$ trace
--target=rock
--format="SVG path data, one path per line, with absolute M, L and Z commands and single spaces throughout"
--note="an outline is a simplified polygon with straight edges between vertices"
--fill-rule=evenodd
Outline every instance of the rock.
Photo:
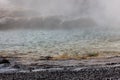
M 16 64 L 12 67 L 15 68 L 20 69 L 20 66 Z
M 0 58 L 0 64 L 10 64 L 10 61 L 4 58 Z
M 40 60 L 50 60 L 54 57 L 48 56 L 42 56 L 41 55 Z

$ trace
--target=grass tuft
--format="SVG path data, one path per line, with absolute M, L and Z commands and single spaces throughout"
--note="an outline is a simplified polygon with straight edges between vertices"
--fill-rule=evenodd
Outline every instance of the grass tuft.
M 100 54 L 96 52 L 93 52 L 85 54 L 89 57 L 98 57 L 99 55 Z
M 93 52 L 92 53 L 80 54 L 72 54 L 64 53 L 60 55 L 55 56 L 51 59 L 57 60 L 61 60 L 74 59 L 76 60 L 85 59 L 97 57 L 99 56 L 99 53 Z

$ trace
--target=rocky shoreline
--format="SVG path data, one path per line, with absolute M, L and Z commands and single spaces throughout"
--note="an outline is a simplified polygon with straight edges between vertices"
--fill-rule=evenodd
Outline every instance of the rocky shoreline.
M 18 64 L 18 63 L 13 65 L 13 64 L 6 65 L 9 64 L 6 62 L 3 67 L 3 64 L 0 64 L 0 80 L 120 80 L 120 61 L 119 63 L 120 57 L 112 57 L 110 58 L 93 59 L 81 60 L 42 60 L 40 61 L 27 64 Z M 5 70 L 7 71 L 4 71 Z
M 23 72 L 15 73 L 17 72 L 13 73 L 1 73 L 0 76 L 0 80 L 119 80 L 120 78 L 120 65 L 118 65 L 114 66 L 116 65 L 112 66 L 96 67 L 90 67 L 82 68 L 78 67 L 80 68 L 69 69 L 65 67 L 64 68 L 63 70 L 49 70 L 32 72 Z

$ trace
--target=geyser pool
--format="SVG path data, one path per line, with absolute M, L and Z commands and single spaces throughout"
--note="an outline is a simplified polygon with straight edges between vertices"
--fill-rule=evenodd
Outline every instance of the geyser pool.
M 82 30 L 47 30 L 23 30 L 5 31 L 0 31 L 0 51 L 16 51 L 24 53 L 32 51 L 31 52 L 39 53 L 45 55 L 60 54 L 58 53 L 69 51 L 69 53 L 72 53 L 71 50 L 79 53 L 83 52 L 87 50 L 92 50 L 94 51 L 95 49 L 100 50 L 111 50 L 109 51 L 115 50 L 119 50 L 120 48 L 120 39 L 119 37 L 120 33 L 116 31 L 108 30 L 95 30 L 91 29 L 86 30 L 82 29 Z

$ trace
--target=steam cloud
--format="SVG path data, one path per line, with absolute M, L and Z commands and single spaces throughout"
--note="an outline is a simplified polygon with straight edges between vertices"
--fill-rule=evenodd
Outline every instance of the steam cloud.
M 14 11 L 9 15 L 8 14 L 4 17 L 8 19 L 3 20 L 5 19 L 1 18 L 0 21 L 8 24 L 2 24 L 1 27 L 6 26 L 8 27 L 8 25 L 13 27 L 14 26 L 18 26 L 19 24 L 23 24 L 19 27 L 23 26 L 26 27 L 26 26 L 30 27 L 34 26 L 39 27 L 48 27 L 50 26 L 54 28 L 55 27 L 88 27 L 98 26 L 103 26 L 108 27 L 106 26 L 112 27 L 116 27 L 118 28 L 120 24 L 120 15 L 119 17 L 120 11 L 119 9 L 120 5 L 119 6 L 120 2 L 119 0 L 27 0 L 0 0 L 0 10 L 2 9 L 6 9 L 9 11 Z M 14 13 L 14 17 L 13 15 L 10 15 Z M 1 13 L 0 16 L 2 15 Z M 8 21 L 10 20 L 11 22 Z M 39 15 L 39 19 L 38 17 Z M 8 18 L 9 17 L 9 20 Z M 16 24 L 13 24 L 14 23 Z
M 8 0 L 0 0 L 0 9 L 11 9 L 12 7 L 12 5 L 10 1 Z

